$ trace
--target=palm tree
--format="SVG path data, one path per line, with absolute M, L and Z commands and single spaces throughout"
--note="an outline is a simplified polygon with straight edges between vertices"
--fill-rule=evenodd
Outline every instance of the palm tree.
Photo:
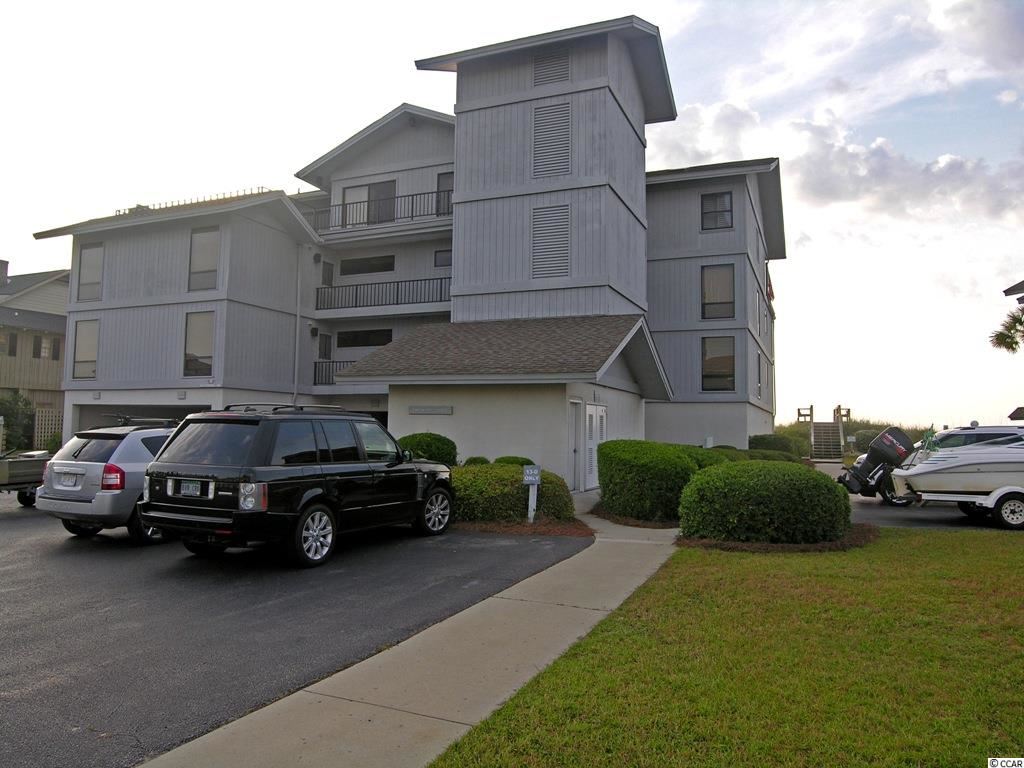
M 1024 306 L 1010 312 L 999 328 L 990 335 L 990 341 L 993 347 L 1015 353 L 1024 345 Z

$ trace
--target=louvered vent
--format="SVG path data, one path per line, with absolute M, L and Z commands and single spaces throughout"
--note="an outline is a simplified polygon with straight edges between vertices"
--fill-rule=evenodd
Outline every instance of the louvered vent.
M 535 107 L 533 114 L 533 177 L 540 177 L 567 174 L 571 171 L 571 108 L 569 103 Z
M 565 277 L 569 275 L 569 260 L 570 240 L 569 233 L 570 211 L 568 205 L 533 209 L 532 219 L 532 278 L 541 278 Z
M 533 85 L 537 86 L 555 82 L 567 81 L 571 79 L 570 66 L 570 55 L 567 49 L 534 56 L 534 70 Z

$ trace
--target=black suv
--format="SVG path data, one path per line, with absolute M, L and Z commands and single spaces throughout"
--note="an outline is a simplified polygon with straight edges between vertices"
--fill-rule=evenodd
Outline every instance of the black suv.
M 272 541 L 283 543 L 297 564 L 308 567 L 322 564 L 332 556 L 339 532 L 410 522 L 424 535 L 442 534 L 449 525 L 453 500 L 448 465 L 414 460 L 374 418 L 337 407 L 264 404 L 236 404 L 221 411 L 192 414 L 183 421 L 147 469 L 141 513 L 144 524 L 180 536 L 188 550 L 199 556 L 214 556 L 229 547 Z

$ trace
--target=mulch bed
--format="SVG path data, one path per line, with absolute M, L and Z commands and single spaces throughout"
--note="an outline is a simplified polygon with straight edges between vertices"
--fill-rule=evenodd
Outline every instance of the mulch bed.
M 517 522 L 491 521 L 457 521 L 452 523 L 452 527 L 456 530 L 489 533 L 497 533 L 514 535 L 591 537 L 595 534 L 586 524 L 577 519 L 567 520 L 560 520 L 541 518 L 536 518 L 533 525 L 525 521 Z
M 759 553 L 780 553 L 827 552 L 842 551 L 865 546 L 877 540 L 879 536 L 879 527 L 867 524 L 854 524 L 846 536 L 839 540 L 809 544 L 722 541 L 707 539 L 694 539 L 676 538 L 676 546 L 733 551 Z
M 620 525 L 635 527 L 657 529 L 667 529 L 680 527 L 678 521 L 664 521 L 644 520 L 616 515 L 603 509 L 600 503 L 590 510 L 590 514 Z

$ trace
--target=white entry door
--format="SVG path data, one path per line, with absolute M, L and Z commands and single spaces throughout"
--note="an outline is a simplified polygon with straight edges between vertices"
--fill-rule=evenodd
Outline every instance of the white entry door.
M 583 403 L 576 401 L 570 401 L 568 415 L 568 448 L 567 461 L 569 485 L 571 491 L 577 491 L 582 489 L 582 462 L 584 452 L 581 448 L 581 435 Z
M 585 489 L 591 489 L 598 486 L 598 469 L 597 448 L 600 443 L 606 441 L 607 417 L 607 406 L 587 404 L 586 409 L 585 442 L 586 448 Z

